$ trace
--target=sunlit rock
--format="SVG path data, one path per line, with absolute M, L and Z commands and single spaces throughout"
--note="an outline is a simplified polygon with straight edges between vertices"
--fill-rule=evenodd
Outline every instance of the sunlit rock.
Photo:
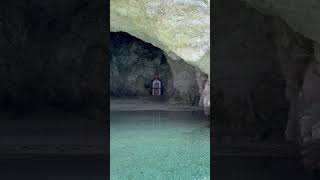
M 210 75 L 210 62 L 209 58 L 210 50 L 210 1 L 188 0 L 186 1 L 178 0 L 111 0 L 110 5 L 110 27 L 112 32 L 124 31 L 130 34 L 154 45 L 165 51 L 172 59 L 178 59 L 175 57 L 179 57 L 188 63 L 196 66 L 204 72 Z
M 210 0 L 205 0 L 201 1 L 197 0 L 186 0 L 188 1 L 177 0 L 111 0 L 110 5 L 110 30 L 113 32 L 126 32 L 163 50 L 168 57 L 173 61 L 183 60 L 189 64 L 195 66 L 208 75 L 210 74 Z M 200 91 L 201 97 L 200 105 L 209 110 L 210 104 L 210 91 L 207 83 L 204 96 Z M 183 84 L 183 88 L 178 88 L 183 93 L 189 94 L 184 89 L 185 86 Z M 180 79 L 177 74 L 173 76 L 176 79 Z M 171 62 L 171 66 L 175 66 L 176 62 Z M 198 91 L 200 88 L 194 88 L 194 91 Z M 175 67 L 171 67 L 175 73 Z M 177 83 L 175 86 L 179 86 Z

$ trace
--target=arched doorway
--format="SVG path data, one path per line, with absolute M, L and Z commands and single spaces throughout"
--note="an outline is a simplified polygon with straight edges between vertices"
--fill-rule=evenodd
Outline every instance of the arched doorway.
M 162 95 L 161 91 L 162 93 L 162 85 L 161 81 L 157 78 L 153 80 L 152 83 L 152 95 L 155 96 L 160 96 Z

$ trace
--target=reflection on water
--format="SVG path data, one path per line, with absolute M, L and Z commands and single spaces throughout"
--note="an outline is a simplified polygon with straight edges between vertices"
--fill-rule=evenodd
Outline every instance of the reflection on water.
M 210 132 L 208 126 L 208 122 L 202 114 L 193 112 L 136 111 L 138 112 L 111 112 L 110 142 L 111 156 L 110 166 L 111 180 L 124 180 L 128 179 L 137 180 L 161 180 L 167 179 L 174 180 L 189 180 L 197 179 L 202 180 L 210 179 Z
M 318 179 L 311 174 L 307 173 L 303 168 L 301 164 L 298 160 L 294 159 L 264 158 L 258 158 L 234 157 L 216 157 L 213 163 L 213 178 L 219 180 L 288 180 L 314 180 Z

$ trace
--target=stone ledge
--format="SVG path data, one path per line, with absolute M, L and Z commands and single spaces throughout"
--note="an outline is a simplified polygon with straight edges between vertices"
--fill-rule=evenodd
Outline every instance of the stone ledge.
M 132 100 L 111 100 L 110 103 L 110 110 L 113 111 L 150 111 L 154 110 L 165 111 L 202 111 L 204 110 L 200 107 L 187 105 L 185 104 L 171 104 L 167 102 L 154 102 L 139 100 L 138 99 L 134 100 L 130 99 Z

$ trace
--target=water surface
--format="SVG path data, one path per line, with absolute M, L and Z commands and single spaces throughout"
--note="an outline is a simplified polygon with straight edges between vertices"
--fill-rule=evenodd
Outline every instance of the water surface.
M 111 111 L 110 136 L 110 168 L 111 180 L 180 180 L 210 180 L 210 131 L 208 125 L 208 120 L 199 112 L 179 112 L 157 111 L 151 111 L 121 112 Z

